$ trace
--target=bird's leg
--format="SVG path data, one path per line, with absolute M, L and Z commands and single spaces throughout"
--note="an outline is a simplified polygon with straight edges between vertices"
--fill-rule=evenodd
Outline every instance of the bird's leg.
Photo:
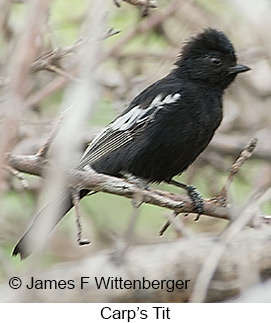
M 204 203 L 203 198 L 200 192 L 193 186 L 182 183 L 176 181 L 171 179 L 168 183 L 175 186 L 182 188 L 186 190 L 188 195 L 191 199 L 194 206 L 194 208 L 197 214 L 197 216 L 195 219 L 196 222 L 199 218 L 202 213 L 203 215 L 204 207 Z
M 80 191 L 74 189 L 72 193 L 72 201 L 75 208 L 76 217 L 77 235 L 77 241 L 80 246 L 82 246 L 87 245 L 91 243 L 88 239 L 82 239 L 82 232 L 81 217 L 79 207 L 80 195 Z
M 196 188 L 190 185 L 185 184 L 171 179 L 168 183 L 186 190 L 188 194 L 192 201 L 195 210 L 197 214 L 197 216 L 194 221 L 197 221 L 204 210 L 204 204 L 202 196 L 197 190 Z M 171 222 L 167 221 L 164 226 L 163 226 L 159 232 L 159 234 L 161 237 L 171 224 Z M 178 215 L 175 211 L 174 214 L 175 218 Z M 184 215 L 187 216 L 187 213 Z

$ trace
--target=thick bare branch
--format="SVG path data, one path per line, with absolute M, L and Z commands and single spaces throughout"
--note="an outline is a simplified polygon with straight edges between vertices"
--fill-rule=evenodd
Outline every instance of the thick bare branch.
M 153 189 L 147 190 L 140 190 L 137 186 L 122 179 L 102 174 L 97 173 L 93 170 L 89 171 L 70 170 L 68 175 L 70 186 L 83 189 L 87 189 L 95 191 L 99 191 L 131 198 L 140 191 L 142 195 L 142 202 L 155 205 L 173 210 L 179 213 L 193 213 L 194 207 L 190 199 L 187 195 L 181 195 Z M 48 168 L 48 161 L 35 155 L 29 156 L 16 156 L 12 154 L 8 156 L 8 162 L 10 166 L 21 172 L 24 172 L 39 176 L 43 175 L 45 166 Z M 204 199 L 204 214 L 221 219 L 231 219 L 229 208 L 219 206 L 213 201 L 209 199 Z

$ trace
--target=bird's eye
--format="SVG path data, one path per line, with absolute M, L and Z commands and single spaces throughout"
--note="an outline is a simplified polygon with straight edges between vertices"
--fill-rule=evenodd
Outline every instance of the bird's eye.
M 211 57 L 209 58 L 211 63 L 214 65 L 218 66 L 222 64 L 222 62 L 220 58 L 216 57 Z

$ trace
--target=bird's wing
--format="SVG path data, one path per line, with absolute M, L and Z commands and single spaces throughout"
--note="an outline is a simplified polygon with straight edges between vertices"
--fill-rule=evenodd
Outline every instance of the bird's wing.
M 87 165 L 91 165 L 107 154 L 125 145 L 131 141 L 137 133 L 155 119 L 156 114 L 159 110 L 167 105 L 173 104 L 179 100 L 182 94 L 174 92 L 176 93 L 166 95 L 160 94 L 152 98 L 149 97 L 139 104 L 135 105 L 132 104 L 128 109 L 105 128 L 103 129 L 101 133 L 96 136 L 86 149 L 80 161 L 79 166 L 80 170 Z

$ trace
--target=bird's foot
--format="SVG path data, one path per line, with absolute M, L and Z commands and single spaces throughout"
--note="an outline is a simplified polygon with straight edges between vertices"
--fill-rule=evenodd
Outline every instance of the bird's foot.
M 202 213 L 203 215 L 204 207 L 204 203 L 202 195 L 194 186 L 188 185 L 187 185 L 186 189 L 188 194 L 191 199 L 194 206 L 195 211 L 197 212 L 197 216 L 194 221 L 198 221 L 199 218 Z
M 204 203 L 202 195 L 197 189 L 193 186 L 178 182 L 174 180 L 170 180 L 169 183 L 178 187 L 182 188 L 186 190 L 188 195 L 192 201 L 194 208 L 194 209 L 197 214 L 197 218 L 196 216 L 195 220 L 196 222 L 199 218 L 202 213 L 203 215 L 204 209 Z

